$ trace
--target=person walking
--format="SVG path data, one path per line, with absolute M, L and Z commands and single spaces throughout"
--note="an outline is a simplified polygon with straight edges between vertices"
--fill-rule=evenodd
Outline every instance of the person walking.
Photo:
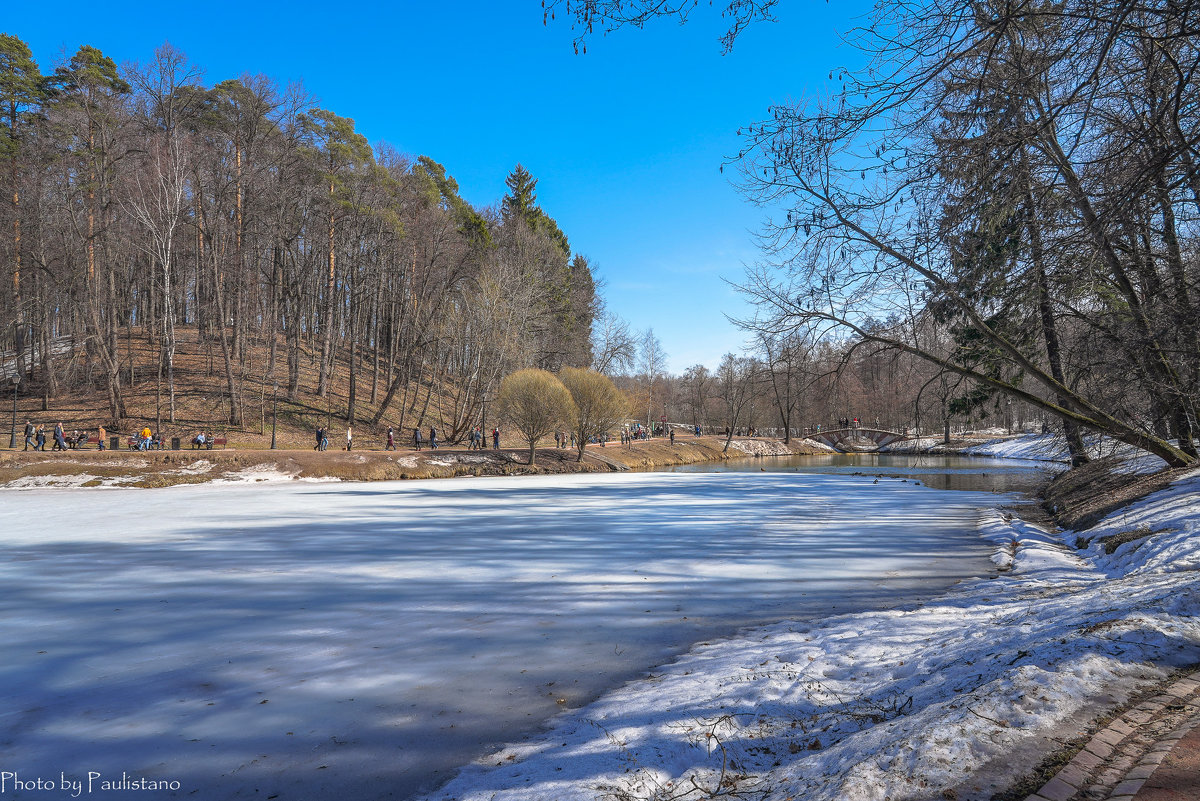
M 54 434 L 55 443 L 52 450 L 59 451 L 66 451 L 68 448 L 64 438 L 64 430 L 61 422 L 57 422 L 55 427 Z
M 413 437 L 415 449 L 419 452 L 421 450 L 422 436 L 420 428 L 416 427 L 414 431 Z
M 499 433 L 498 427 L 494 427 L 492 434 L 493 444 L 493 448 L 498 450 L 500 446 L 499 443 L 500 431 Z
M 437 432 L 435 427 L 431 426 L 430 431 L 429 439 L 430 443 L 430 450 L 439 448 L 437 437 Z
M 346 431 L 346 451 L 352 451 L 353 440 L 352 427 L 348 427 Z
M 669 433 L 670 443 L 671 447 L 675 445 L 675 428 L 671 427 Z
M 385 450 L 395 450 L 394 433 L 393 428 L 389 426 L 387 430 L 387 440 Z
M 24 450 L 28 450 L 32 447 L 36 451 L 36 445 L 33 438 L 36 436 L 36 430 L 31 421 L 27 421 L 24 428 L 25 444 Z
M 44 452 L 44 449 L 46 437 L 44 426 L 40 424 L 36 427 L 35 438 L 35 450 Z
M 317 427 L 315 431 L 315 443 L 314 450 L 320 451 L 321 449 L 322 442 L 324 438 L 324 432 L 321 427 Z
M 98 447 L 100 451 L 104 451 L 106 447 L 106 441 L 107 433 L 105 427 L 101 425 L 97 428 Z

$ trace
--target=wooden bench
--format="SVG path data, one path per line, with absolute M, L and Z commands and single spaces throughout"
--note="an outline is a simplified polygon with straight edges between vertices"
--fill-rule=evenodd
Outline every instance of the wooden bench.
M 213 438 L 209 438 L 201 445 L 195 442 L 195 438 L 188 441 L 192 449 L 205 449 L 209 450 L 213 449 L 214 445 L 224 449 L 227 444 L 227 438 L 223 436 Z

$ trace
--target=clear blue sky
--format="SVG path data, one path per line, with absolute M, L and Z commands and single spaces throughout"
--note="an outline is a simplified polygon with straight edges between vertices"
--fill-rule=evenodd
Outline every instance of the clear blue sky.
M 743 336 L 721 316 L 745 311 L 740 298 L 721 279 L 740 280 L 744 265 L 758 258 L 752 236 L 764 216 L 738 194 L 718 167 L 738 150 L 737 128 L 766 116 L 769 104 L 812 95 L 824 88 L 830 70 L 855 58 L 838 37 L 864 8 L 864 2 L 829 3 L 818 0 L 783 0 L 775 23 L 759 24 L 742 35 L 731 54 L 720 55 L 721 19 L 703 3 L 687 27 L 665 20 L 589 40 L 586 54 L 574 55 L 570 25 L 562 19 L 543 26 L 539 0 L 476 0 L 444 4 L 404 0 L 390 4 L 330 3 L 131 3 L 120 6 L 69 1 L 49 7 L 13 2 L 4 12 L 0 28 L 27 41 L 45 73 L 86 44 L 97 47 L 120 64 L 149 61 L 155 48 L 167 40 L 203 70 L 206 86 L 247 73 L 267 75 L 282 84 L 300 81 L 322 106 L 352 119 L 371 142 L 387 141 L 406 154 L 425 154 L 445 165 L 467 200 L 482 207 L 498 202 L 505 192 L 504 178 L 519 161 L 538 179 L 538 202 L 598 270 L 609 306 L 640 330 L 652 326 L 668 354 L 673 373 L 699 362 L 714 366 L 724 352 L 739 349 Z

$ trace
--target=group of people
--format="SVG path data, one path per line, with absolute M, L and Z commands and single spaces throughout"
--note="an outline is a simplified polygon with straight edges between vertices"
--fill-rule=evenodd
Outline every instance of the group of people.
M 84 449 L 89 443 L 91 436 L 87 430 L 73 430 L 68 436 L 64 430 L 63 425 L 60 421 L 54 427 L 50 437 L 52 441 L 51 450 L 60 451 Z M 129 438 L 130 448 L 140 450 L 166 450 L 166 438 L 160 433 L 156 433 L 147 425 L 140 429 Z M 25 450 L 46 451 L 47 433 L 44 426 L 27 421 L 24 428 Z M 190 440 L 193 449 L 204 448 L 212 448 L 215 441 L 214 434 L 201 430 Z M 98 426 L 94 435 L 99 451 L 108 449 L 108 432 L 104 426 Z
M 481 450 L 486 448 L 485 436 L 480 427 L 475 425 L 468 433 L 468 450 Z
M 135 439 L 135 444 L 137 449 L 142 451 L 149 450 L 160 450 L 165 449 L 165 440 L 161 435 L 152 431 L 149 426 L 145 426 L 138 433 Z
M 420 451 L 424 441 L 422 435 L 422 430 L 417 426 L 413 431 L 413 439 L 415 450 Z M 438 449 L 439 446 L 436 427 L 430 426 L 428 444 L 431 449 Z
M 215 440 L 212 434 L 201 430 L 190 441 L 193 449 L 212 449 Z
M 70 435 L 66 435 L 62 422 L 57 422 L 52 433 L 53 444 L 50 450 L 61 451 L 82 449 L 88 444 L 89 436 L 88 431 L 73 430 Z M 40 424 L 36 426 L 28 419 L 24 428 L 24 450 L 45 451 L 47 436 L 45 427 Z M 105 450 L 106 430 L 102 426 L 97 429 L 97 439 L 100 450 Z
M 622 444 L 630 444 L 636 440 L 645 440 L 650 438 L 651 434 L 650 430 L 639 423 L 634 423 L 632 427 L 628 426 L 623 427 L 621 434 L 621 440 Z

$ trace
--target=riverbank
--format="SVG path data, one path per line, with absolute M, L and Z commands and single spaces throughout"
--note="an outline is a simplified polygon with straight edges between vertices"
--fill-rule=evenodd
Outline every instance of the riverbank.
M 814 801 L 882 801 L 887 798 L 1015 801 L 1034 791 L 1117 711 L 1200 661 L 1200 471 L 1149 472 L 1146 464 L 1114 457 L 1081 471 L 1066 472 L 1047 489 L 1048 508 L 1072 530 L 1038 525 L 997 507 L 980 520 L 980 533 L 994 548 L 995 576 L 968 581 L 929 604 L 762 627 L 726 641 L 702 644 L 683 658 L 573 714 L 560 717 L 544 737 L 509 746 L 470 766 L 430 799 L 441 801 L 570 801 L 699 798 L 707 794 Z
M 377 481 L 476 476 L 545 475 L 656 468 L 753 456 L 827 453 L 828 448 L 804 439 L 785 444 L 776 440 L 735 438 L 726 450 L 724 437 L 679 437 L 674 444 L 663 438 L 588 447 L 581 462 L 573 449 L 538 448 L 534 466 L 530 466 L 525 448 L 472 450 L 457 448 L 388 451 L 380 450 L 274 450 L 229 449 L 166 451 L 114 451 L 76 450 L 62 452 L 0 451 L 0 488 L 69 487 L 134 487 L 147 488 L 200 483 L 250 483 L 272 480 L 298 480 Z

